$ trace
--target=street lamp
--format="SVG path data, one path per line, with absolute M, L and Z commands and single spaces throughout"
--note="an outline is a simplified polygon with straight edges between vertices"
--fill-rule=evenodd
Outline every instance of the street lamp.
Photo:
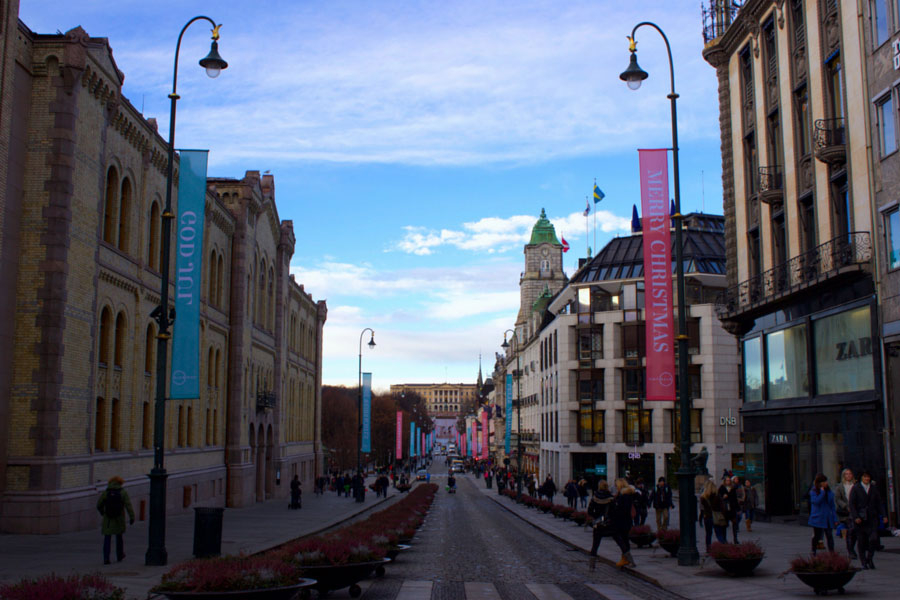
M 212 41 L 210 53 L 199 62 L 210 77 L 216 77 L 229 65 L 218 55 L 217 44 L 220 26 L 207 16 L 196 16 L 186 23 L 179 34 L 175 51 L 172 92 L 168 96 L 171 101 L 170 109 L 168 155 L 165 208 L 162 214 L 161 275 L 160 305 L 149 315 L 158 323 L 156 373 L 157 379 L 154 418 L 154 464 L 149 476 L 150 482 L 148 531 L 149 543 L 145 558 L 145 565 L 160 566 L 167 564 L 167 551 L 165 545 L 166 485 L 167 475 L 164 465 L 165 408 L 167 393 L 166 385 L 167 345 L 171 335 L 168 328 L 174 321 L 174 311 L 170 314 L 168 307 L 171 233 L 173 215 L 171 206 L 174 160 L 174 139 L 176 112 L 178 61 L 181 41 L 186 30 L 194 21 L 205 20 L 212 25 Z
M 672 54 L 668 39 L 662 30 L 653 22 L 641 22 L 635 26 L 629 39 L 630 61 L 627 69 L 620 76 L 630 89 L 637 90 L 648 74 L 637 65 L 635 33 L 642 26 L 650 26 L 661 35 L 665 43 L 668 55 L 671 89 L 668 95 L 671 105 L 671 115 L 675 213 L 672 217 L 675 225 L 676 269 L 678 305 L 678 386 L 680 417 L 680 443 L 681 466 L 677 472 L 680 499 L 679 516 L 681 531 L 681 542 L 678 554 L 679 565 L 688 566 L 699 564 L 699 556 L 696 545 L 696 499 L 694 495 L 694 470 L 691 465 L 690 443 L 690 399 L 688 390 L 686 316 L 682 233 L 682 216 L 680 210 L 680 191 L 676 101 L 679 95 L 675 92 Z
M 521 497 L 522 490 L 523 464 L 523 458 L 521 420 L 521 401 L 520 378 L 520 359 L 518 343 L 518 337 L 516 331 L 509 329 L 504 332 L 504 341 L 501 347 L 505 350 L 509 350 L 509 344 L 506 337 L 506 333 L 512 333 L 512 338 L 514 343 L 513 348 L 516 355 L 516 369 L 515 373 L 516 381 L 516 402 L 517 424 L 517 479 L 517 497 Z
M 376 345 L 374 341 L 374 331 L 370 328 L 366 328 L 360 333 L 359 350 L 359 372 L 358 405 L 358 422 L 357 467 L 357 474 L 361 474 L 361 467 L 360 456 L 362 441 L 362 383 L 361 378 L 362 372 L 361 368 L 362 352 L 362 339 L 366 331 L 371 333 L 370 340 L 367 345 L 372 350 Z

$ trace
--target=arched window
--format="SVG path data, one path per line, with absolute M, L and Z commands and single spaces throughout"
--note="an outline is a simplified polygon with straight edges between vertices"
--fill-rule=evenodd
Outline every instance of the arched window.
M 104 398 L 100 397 L 96 398 L 95 411 L 95 439 L 94 446 L 96 451 L 104 451 L 107 437 L 106 422 L 106 402 Z
M 265 322 L 266 306 L 265 272 L 265 265 L 261 263 L 260 268 L 257 295 L 258 296 L 256 322 L 260 327 L 264 327 Z
M 214 370 L 214 350 L 211 345 L 208 352 L 207 373 L 207 383 L 208 387 L 213 387 L 215 379 Z
M 220 308 L 224 306 L 223 300 L 224 296 L 224 283 L 225 279 L 224 270 L 224 256 L 220 253 L 218 257 L 217 275 L 216 304 Z
M 160 271 L 159 267 L 160 257 L 160 209 L 159 204 L 155 201 L 151 204 L 149 222 L 148 263 L 150 268 L 156 271 Z
M 221 387 L 221 350 L 217 348 L 215 355 L 214 381 L 214 385 L 217 389 Z
M 109 446 L 111 450 L 121 450 L 120 441 L 121 404 L 119 399 L 113 397 L 111 405 L 110 445 Z
M 145 374 L 149 374 L 153 373 L 154 369 L 156 346 L 156 337 L 154 325 L 151 323 L 147 325 L 145 340 L 145 362 L 144 366 Z
M 130 229 L 131 221 L 130 216 L 132 197 L 132 186 L 129 178 L 125 177 L 122 182 L 119 206 L 118 239 L 117 247 L 125 253 L 129 253 L 130 249 Z
M 152 423 L 151 402 L 143 402 L 142 411 L 142 441 L 141 446 L 146 449 L 151 448 L 152 442 Z
M 216 254 L 213 249 L 210 253 L 208 264 L 209 264 L 208 289 L 207 299 L 208 303 L 214 306 L 218 306 L 216 294 L 217 285 L 217 270 L 218 264 L 216 258 Z
M 209 446 L 213 445 L 213 437 L 212 416 L 212 412 L 211 408 L 207 405 L 206 414 L 206 427 L 205 444 Z
M 126 341 L 126 319 L 124 313 L 120 312 L 116 317 L 114 351 L 114 367 L 122 368 L 124 360 L 124 348 Z
M 101 313 L 99 339 L 98 362 L 104 366 L 109 364 L 110 360 L 110 337 L 112 334 L 112 315 L 109 307 L 104 307 Z
M 117 199 L 119 191 L 118 186 L 118 174 L 117 170 L 114 166 L 110 166 L 107 173 L 107 177 L 104 204 L 104 215 L 102 239 L 109 244 L 114 244 L 116 241 L 116 218 L 118 210 Z

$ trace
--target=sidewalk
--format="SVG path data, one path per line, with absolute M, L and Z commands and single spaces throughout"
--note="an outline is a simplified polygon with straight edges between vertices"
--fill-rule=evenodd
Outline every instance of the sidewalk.
M 793 575 L 779 576 L 789 568 L 790 561 L 798 555 L 809 555 L 812 529 L 801 525 L 754 522 L 749 533 L 742 522 L 738 541 L 756 541 L 765 549 L 766 555 L 752 577 L 736 578 L 727 574 L 710 558 L 704 556 L 705 534 L 701 528 L 697 529 L 701 565 L 683 568 L 661 548 L 631 550 L 638 569 L 629 571 L 640 577 L 686 598 L 716 600 L 727 599 L 772 600 L 813 596 L 813 591 Z M 900 538 L 880 538 L 887 551 L 875 553 L 876 570 L 860 571 L 846 587 L 846 595 L 870 598 L 897 598 L 897 575 L 900 571 Z M 591 530 L 526 507 L 498 494 L 496 489 L 485 489 L 483 482 L 475 482 L 481 492 L 517 516 L 565 543 L 584 552 L 587 563 L 591 542 Z M 621 557 L 618 548 L 611 538 L 604 538 L 599 549 L 599 561 L 613 564 Z M 678 506 L 671 511 L 670 528 L 678 527 Z M 835 539 L 836 551 L 846 552 L 845 540 Z M 655 531 L 655 515 L 652 508 L 646 522 Z
M 147 598 L 149 589 L 158 583 L 162 575 L 177 564 L 192 558 L 194 517 L 192 512 L 168 517 L 166 531 L 167 566 L 153 567 L 143 565 L 148 541 L 148 528 L 146 520 L 128 528 L 125 535 L 126 558 L 120 563 L 115 562 L 115 543 L 113 539 L 113 564 L 102 565 L 102 538 L 99 529 L 58 535 L 0 535 L 0 582 L 9 582 L 54 572 L 60 574 L 100 572 L 117 585 L 127 589 L 126 598 Z M 318 533 L 372 509 L 397 500 L 402 495 L 392 488 L 387 499 L 378 498 L 368 489 L 365 503 L 357 503 L 352 498 L 338 497 L 335 492 L 326 492 L 323 497 L 304 491 L 301 510 L 287 510 L 287 499 L 272 500 L 244 508 L 226 508 L 223 519 L 222 554 L 257 553 L 299 537 Z

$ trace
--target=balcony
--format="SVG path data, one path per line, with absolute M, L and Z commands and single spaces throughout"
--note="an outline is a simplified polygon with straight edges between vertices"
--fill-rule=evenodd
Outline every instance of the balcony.
M 872 258 L 872 250 L 869 232 L 855 232 L 831 240 L 782 264 L 722 292 L 717 299 L 717 316 L 722 320 L 750 317 L 752 313 L 768 309 L 770 304 L 797 292 L 848 273 L 857 273 L 869 264 Z
M 743 0 L 739 1 L 735 0 L 709 0 L 708 4 L 708 8 L 701 4 L 702 12 L 704 44 L 709 44 L 723 35 L 735 20 L 738 11 L 744 3 Z
M 843 117 L 836 119 L 820 119 L 815 121 L 815 157 L 826 164 L 834 164 L 846 162 L 846 136 Z
M 759 167 L 759 197 L 760 201 L 770 204 L 778 204 L 783 202 L 784 187 L 782 167 L 778 166 Z
M 276 394 L 272 391 L 258 391 L 256 398 L 256 407 L 258 412 L 267 410 L 268 409 L 274 409 L 276 405 Z

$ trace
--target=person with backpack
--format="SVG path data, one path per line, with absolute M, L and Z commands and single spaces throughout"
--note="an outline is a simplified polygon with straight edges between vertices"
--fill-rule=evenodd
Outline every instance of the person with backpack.
M 117 561 L 121 562 L 125 557 L 123 535 L 126 529 L 125 516 L 126 510 L 129 516 L 129 524 L 133 525 L 135 520 L 134 511 L 127 492 L 123 488 L 124 480 L 118 476 L 114 476 L 109 479 L 107 488 L 101 495 L 97 503 L 97 510 L 103 517 L 102 521 L 101 532 L 104 537 L 103 548 L 104 565 L 110 564 L 111 536 L 116 535 L 116 551 Z

